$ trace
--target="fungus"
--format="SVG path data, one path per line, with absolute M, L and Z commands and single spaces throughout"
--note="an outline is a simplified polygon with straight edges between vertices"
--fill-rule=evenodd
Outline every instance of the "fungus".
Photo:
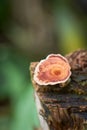
M 46 59 L 41 60 L 36 67 L 34 73 L 34 79 L 37 84 L 42 85 L 53 85 L 66 82 L 69 78 L 71 74 L 70 68 L 71 70 L 71 68 L 69 64 L 67 59 L 61 55 L 59 54 L 52 54 L 48 55 Z

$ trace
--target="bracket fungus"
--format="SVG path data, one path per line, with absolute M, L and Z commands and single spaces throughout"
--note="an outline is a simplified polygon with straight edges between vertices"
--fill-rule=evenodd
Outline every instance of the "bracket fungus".
M 53 85 L 66 82 L 69 78 L 71 74 L 70 68 L 71 70 L 71 68 L 69 64 L 67 59 L 61 55 L 59 54 L 51 54 L 47 56 L 46 59 L 41 60 L 36 67 L 34 73 L 34 79 L 37 84 L 42 85 Z

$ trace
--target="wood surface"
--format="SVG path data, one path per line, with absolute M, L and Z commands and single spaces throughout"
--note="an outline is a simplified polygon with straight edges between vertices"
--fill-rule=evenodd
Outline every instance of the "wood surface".
M 33 79 L 34 72 L 35 68 L 38 63 L 39 62 L 32 62 L 30 66 L 30 70 L 32 83 L 34 88 L 35 95 L 37 95 L 34 97 L 39 99 L 35 99 L 37 108 L 38 114 L 40 121 L 42 129 L 43 130 L 87 130 L 87 50 L 79 50 L 67 55 L 66 56 L 70 64 L 72 73 L 72 74 L 70 78 L 66 83 L 61 84 L 42 86 L 44 85 L 38 85 Z

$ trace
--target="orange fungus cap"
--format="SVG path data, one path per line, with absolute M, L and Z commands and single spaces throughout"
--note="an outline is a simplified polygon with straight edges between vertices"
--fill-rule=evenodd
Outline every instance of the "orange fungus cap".
M 69 64 L 67 59 L 61 55 L 59 54 L 52 54 L 48 55 L 46 59 L 40 61 L 36 67 L 35 70 L 34 74 L 34 78 L 35 82 L 39 84 L 40 85 L 53 85 L 66 82 L 69 78 L 71 74 L 70 68 L 71 70 L 71 68 Z

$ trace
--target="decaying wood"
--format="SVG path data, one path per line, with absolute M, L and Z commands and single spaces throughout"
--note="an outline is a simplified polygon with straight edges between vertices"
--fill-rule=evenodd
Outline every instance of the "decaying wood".
M 35 96 L 36 104 L 39 116 L 42 129 L 43 130 L 87 130 L 87 51 L 85 50 L 78 50 L 80 51 L 76 51 L 66 56 L 71 66 L 72 75 L 71 76 L 68 82 L 62 84 L 42 86 L 38 85 L 33 79 L 34 72 L 35 68 L 38 63 L 39 62 L 35 62 L 31 63 L 30 67 L 31 77 L 35 92 Z

